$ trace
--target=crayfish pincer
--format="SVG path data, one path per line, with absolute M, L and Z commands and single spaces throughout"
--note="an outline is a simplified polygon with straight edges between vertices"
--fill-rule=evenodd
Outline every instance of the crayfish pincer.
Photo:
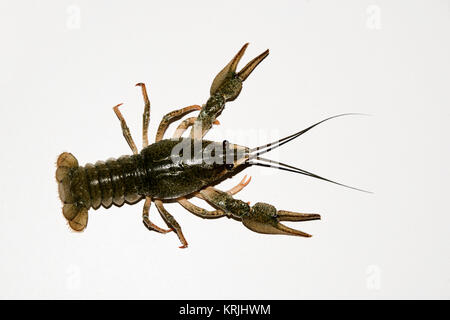
M 72 154 L 65 152 L 58 157 L 57 162 L 56 178 L 60 198 L 63 204 L 62 212 L 70 227 L 76 231 L 84 231 L 88 222 L 88 210 L 135 203 L 144 200 L 142 219 L 145 226 L 150 230 L 160 233 L 175 232 L 182 244 L 181 248 L 186 248 L 188 244 L 177 221 L 165 208 L 164 202 L 175 201 L 192 213 L 202 218 L 210 219 L 228 217 L 240 221 L 249 229 L 258 233 L 291 235 L 309 237 L 309 234 L 285 226 L 279 221 L 306 221 L 320 219 L 320 215 L 279 210 L 269 204 L 257 203 L 251 207 L 248 203 L 232 197 L 251 182 L 245 177 L 234 187 L 226 192 L 218 190 L 214 186 L 225 179 L 230 178 L 250 166 L 264 166 L 301 174 L 339 184 L 335 182 L 298 168 L 261 157 L 261 155 L 297 138 L 322 122 L 342 115 L 331 117 L 316 123 L 309 127 L 277 141 L 254 148 L 233 144 L 227 141 L 217 142 L 204 139 L 205 134 L 209 131 L 213 124 L 219 124 L 216 119 L 223 110 L 226 102 L 237 98 L 242 88 L 243 83 L 251 73 L 269 54 L 268 49 L 252 60 L 237 73 L 237 66 L 249 44 L 245 44 L 235 56 L 215 78 L 211 86 L 209 99 L 203 106 L 193 105 L 170 112 L 164 116 L 157 130 L 155 142 L 149 145 L 148 130 L 150 115 L 150 103 L 145 85 L 141 82 L 135 85 L 141 88 L 144 102 L 143 125 L 143 148 L 139 153 L 124 118 L 119 110 L 120 104 L 113 108 L 120 122 L 124 137 L 134 154 L 81 166 Z M 167 225 L 167 230 L 156 225 L 148 218 L 152 201 Z M 189 117 L 180 122 L 173 136 L 169 139 L 164 139 L 165 132 L 170 124 L 194 111 L 200 111 L 197 117 Z M 193 197 L 200 198 L 212 205 L 216 210 L 208 210 L 194 204 L 189 200 Z M 184 138 L 183 135 L 189 128 L 190 132 Z

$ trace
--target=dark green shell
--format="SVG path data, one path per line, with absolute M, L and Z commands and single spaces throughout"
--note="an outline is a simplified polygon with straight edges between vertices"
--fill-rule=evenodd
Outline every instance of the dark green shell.
M 125 203 L 132 204 L 147 196 L 157 199 L 166 200 L 174 199 L 194 193 L 207 186 L 216 183 L 228 173 L 224 163 L 217 162 L 207 163 L 204 158 L 194 158 L 194 140 L 188 138 L 171 140 L 162 140 L 143 149 L 140 154 L 130 156 L 126 155 L 116 159 L 110 159 L 104 162 L 100 160 L 94 164 L 88 164 L 71 168 L 62 182 L 61 189 L 66 193 L 63 198 L 68 200 L 64 203 L 73 203 L 86 208 L 92 207 L 96 209 L 102 206 L 108 208 L 113 204 L 119 207 Z M 220 147 L 223 143 L 202 140 L 199 149 L 201 156 L 207 146 Z M 172 153 L 182 142 L 191 147 L 185 149 L 181 148 L 178 154 L 179 159 L 173 157 Z M 212 151 L 212 156 L 216 155 Z

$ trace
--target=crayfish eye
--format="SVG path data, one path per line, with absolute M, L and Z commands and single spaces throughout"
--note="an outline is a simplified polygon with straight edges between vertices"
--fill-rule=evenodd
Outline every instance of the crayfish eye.
M 233 169 L 234 165 L 235 164 L 225 164 L 225 168 L 229 171 Z

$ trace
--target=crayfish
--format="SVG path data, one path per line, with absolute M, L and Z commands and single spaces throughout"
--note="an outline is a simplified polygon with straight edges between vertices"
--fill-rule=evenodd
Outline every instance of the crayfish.
M 62 153 L 57 160 L 56 178 L 60 198 L 63 204 L 62 212 L 70 227 L 76 231 L 82 231 L 87 227 L 89 209 L 108 208 L 113 205 L 134 204 L 145 198 L 142 215 L 144 225 L 150 230 L 160 233 L 175 232 L 182 244 L 181 248 L 186 248 L 188 244 L 177 221 L 163 206 L 166 201 L 176 201 L 187 210 L 202 218 L 216 218 L 227 217 L 240 221 L 249 229 L 258 233 L 290 235 L 306 237 L 311 237 L 307 233 L 287 227 L 280 221 L 307 221 L 321 219 L 319 214 L 277 210 L 273 205 L 263 203 L 250 204 L 232 197 L 251 181 L 245 178 L 233 188 L 225 192 L 213 187 L 225 179 L 233 176 L 251 166 L 266 166 L 302 174 L 339 184 L 304 170 L 288 165 L 261 157 L 261 155 L 282 145 L 298 137 L 319 124 L 334 117 L 323 120 L 303 130 L 277 141 L 254 148 L 234 144 L 227 141 L 217 142 L 205 140 L 204 136 L 214 124 L 218 124 L 217 118 L 223 110 L 226 102 L 236 99 L 241 91 L 243 83 L 257 66 L 268 56 L 269 50 L 264 51 L 236 73 L 237 66 L 249 44 L 245 44 L 228 64 L 217 74 L 210 88 L 210 96 L 205 105 L 192 105 L 166 114 L 159 125 L 154 144 L 148 144 L 148 129 L 150 117 L 150 103 L 145 84 L 141 83 L 137 84 L 141 89 L 145 106 L 143 116 L 143 148 L 139 153 L 126 122 L 119 109 L 120 104 L 113 108 L 121 124 L 123 135 L 134 154 L 81 166 L 71 153 Z M 169 124 L 194 111 L 200 111 L 197 117 L 191 117 L 181 121 L 171 139 L 163 139 Z M 168 230 L 157 226 L 149 219 L 149 212 L 152 201 L 168 227 Z M 207 210 L 190 202 L 190 197 L 197 197 L 204 200 L 213 206 L 216 210 Z M 189 129 L 188 137 L 181 136 Z

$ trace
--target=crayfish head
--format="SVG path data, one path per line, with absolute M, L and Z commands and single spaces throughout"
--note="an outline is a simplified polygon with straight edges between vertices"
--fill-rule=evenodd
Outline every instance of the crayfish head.
M 255 232 L 266 234 L 276 234 L 300 236 L 307 237 L 311 237 L 311 235 L 288 227 L 280 223 L 280 221 L 303 221 L 316 220 L 320 219 L 320 214 L 315 214 L 299 213 L 281 210 L 277 210 L 274 206 L 264 203 L 256 203 L 250 210 L 249 214 L 241 217 L 243 224 L 249 229 Z
M 252 60 L 240 71 L 236 73 L 236 69 L 239 62 L 244 54 L 247 47 L 248 47 L 248 43 L 246 43 L 233 58 L 216 76 L 211 86 L 210 91 L 211 96 L 215 94 L 219 94 L 223 96 L 226 101 L 232 101 L 238 96 L 242 88 L 242 84 L 259 63 L 269 54 L 269 50 L 267 50 Z

